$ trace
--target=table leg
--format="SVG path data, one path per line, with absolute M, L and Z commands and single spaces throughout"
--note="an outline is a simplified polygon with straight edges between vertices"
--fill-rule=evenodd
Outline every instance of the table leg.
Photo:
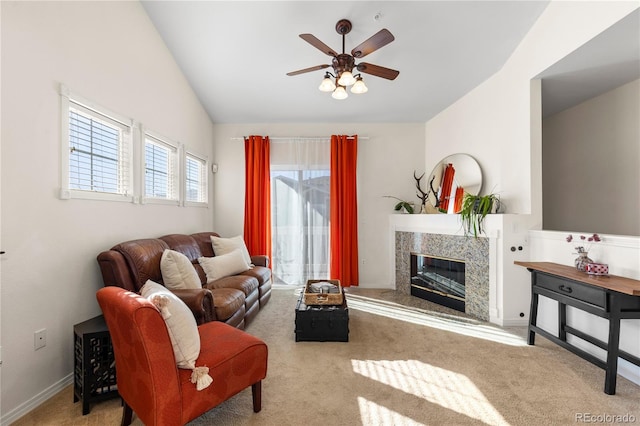
M 535 333 L 532 329 L 532 326 L 536 326 L 537 322 L 538 302 L 538 294 L 533 292 L 533 280 L 534 274 L 532 274 L 532 289 L 531 300 L 530 315 L 528 335 L 528 342 L 527 340 L 528 345 L 535 345 Z
M 610 395 L 614 395 L 616 389 L 617 369 L 619 350 L 620 318 L 620 312 L 621 308 L 617 297 L 615 294 L 611 294 L 610 299 L 611 306 L 610 307 L 609 330 L 606 367 L 605 374 L 605 385 L 604 392 Z

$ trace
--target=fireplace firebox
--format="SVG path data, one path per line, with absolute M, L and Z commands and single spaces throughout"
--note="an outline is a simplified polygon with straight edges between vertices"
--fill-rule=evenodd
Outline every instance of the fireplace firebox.
M 460 260 L 437 257 L 416 253 L 411 253 L 411 295 L 463 312 L 465 312 L 465 262 Z

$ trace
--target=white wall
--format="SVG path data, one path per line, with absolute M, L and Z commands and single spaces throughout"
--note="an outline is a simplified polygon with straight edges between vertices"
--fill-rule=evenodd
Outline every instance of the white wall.
M 2 202 L 1 219 L 2 250 L 7 252 L 1 259 L 2 425 L 10 422 L 70 382 L 73 368 L 73 325 L 100 314 L 94 293 L 103 285 L 95 255 L 117 243 L 132 238 L 158 236 L 173 232 L 188 232 L 211 229 L 213 225 L 212 209 L 175 207 L 86 200 L 61 200 L 57 198 L 60 182 L 60 99 L 57 86 L 62 82 L 73 91 L 111 110 L 139 121 L 152 130 L 185 144 L 197 152 L 211 156 L 212 124 L 139 3 L 135 2 L 3 2 L 1 6 L 2 68 L 2 128 L 1 132 Z M 47 328 L 47 346 L 34 352 L 34 330 Z
M 640 191 L 637 186 L 640 181 L 640 80 L 635 80 L 543 120 L 543 189 L 544 229 L 591 229 L 601 233 L 640 236 Z M 615 212 L 616 221 L 602 215 L 602 211 Z
M 572 2 L 552 1 L 501 70 L 426 124 L 426 141 L 427 165 L 432 158 L 441 158 L 454 152 L 465 152 L 475 157 L 481 165 L 485 178 L 484 191 L 500 192 L 509 213 L 532 214 L 532 229 L 540 229 L 542 222 L 542 164 L 540 84 L 532 78 L 639 7 L 638 2 Z M 524 251 L 532 261 L 544 260 L 572 265 L 574 261 L 543 242 L 536 241 L 535 245 L 527 243 Z M 640 275 L 640 245 L 637 238 L 631 238 L 630 262 L 619 261 L 611 273 L 632 277 Z M 626 321 L 624 337 L 640 335 L 640 321 Z M 640 368 L 636 367 L 622 368 L 620 373 L 639 382 Z M 575 319 L 580 328 L 596 332 L 594 322 L 579 316 Z M 596 209 L 604 220 L 611 217 L 612 213 L 609 209 Z M 640 356 L 640 348 L 634 347 L 628 351 Z M 621 346 L 636 344 L 626 341 Z M 568 253 L 574 251 L 565 246 Z M 588 229 L 584 232 L 599 232 Z
M 415 195 L 414 169 L 420 175 L 424 170 L 424 124 L 359 123 L 343 124 L 286 124 L 214 125 L 214 154 L 213 161 L 219 165 L 219 171 L 214 176 L 215 208 L 215 230 L 222 235 L 231 236 L 241 234 L 243 230 L 244 192 L 244 142 L 231 139 L 254 134 L 275 137 L 308 136 L 328 136 L 332 134 L 356 134 L 370 138 L 358 141 L 358 211 L 360 275 L 360 286 L 372 288 L 389 287 L 388 275 L 388 217 L 397 201 L 382 197 L 390 194 L 410 201 L 420 202 Z M 423 189 L 426 184 L 423 178 Z

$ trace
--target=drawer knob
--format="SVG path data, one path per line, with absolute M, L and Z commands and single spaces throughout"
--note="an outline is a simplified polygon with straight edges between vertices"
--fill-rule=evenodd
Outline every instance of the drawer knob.
M 560 285 L 559 289 L 564 292 L 568 293 L 572 293 L 572 288 L 564 285 Z

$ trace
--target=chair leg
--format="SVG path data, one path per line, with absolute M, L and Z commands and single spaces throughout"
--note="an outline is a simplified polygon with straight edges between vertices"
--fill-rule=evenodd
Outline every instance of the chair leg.
M 261 411 L 261 381 L 257 381 L 259 382 L 253 384 L 252 387 L 253 411 L 257 413 Z
M 123 400 L 123 413 L 122 415 L 121 426 L 129 426 L 132 422 L 132 418 L 133 412 L 131 407 Z

